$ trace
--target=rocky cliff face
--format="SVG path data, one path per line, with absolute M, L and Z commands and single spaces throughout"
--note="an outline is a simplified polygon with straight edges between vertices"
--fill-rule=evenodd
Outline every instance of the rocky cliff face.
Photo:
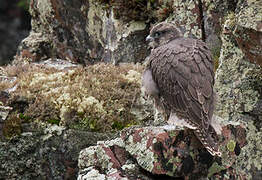
M 226 121 L 242 124 L 245 126 L 247 135 L 247 145 L 243 148 L 235 167 L 240 169 L 248 175 L 248 178 L 254 177 L 252 178 L 262 177 L 261 170 L 262 165 L 260 159 L 262 158 L 261 133 L 262 129 L 261 108 L 262 83 L 261 54 L 262 43 L 261 45 L 262 35 L 261 23 L 262 18 L 261 14 L 262 10 L 262 5 L 261 1 L 246 2 L 238 3 L 234 12 L 230 12 L 226 17 L 221 36 L 222 42 L 222 46 L 219 61 L 219 66 L 216 73 L 216 89 L 218 96 L 217 111 L 216 113 Z
M 17 60 L 26 57 L 33 61 L 43 60 L 51 57 L 65 59 L 84 64 L 89 64 L 96 61 L 112 62 L 116 64 L 119 62 L 141 62 L 145 57 L 147 50 L 145 46 L 145 39 L 148 29 L 145 23 L 146 22 L 130 20 L 127 23 L 116 19 L 114 13 L 108 5 L 102 2 L 89 0 L 84 2 L 74 1 L 31 1 L 30 10 L 32 17 L 32 31 L 29 37 L 23 40 L 19 49 Z
M 162 1 L 134 0 L 126 2 L 122 0 L 96 1 L 91 0 L 85 1 L 32 0 L 30 6 L 32 17 L 32 30 L 29 36 L 21 42 L 14 64 L 26 63 L 58 58 L 83 64 L 90 64 L 101 61 L 117 64 L 121 62 L 140 62 L 145 59 L 148 52 L 144 39 L 148 32 L 151 25 L 159 21 L 167 20 L 179 26 L 184 36 L 198 38 L 207 42 L 214 56 L 216 76 L 217 108 L 215 114 L 222 126 L 220 140 L 221 144 L 222 156 L 213 158 L 203 148 L 191 133 L 185 130 L 169 129 L 154 126 L 146 127 L 141 126 L 125 129 L 114 139 L 98 143 L 81 151 L 78 162 L 79 170 L 77 179 L 88 179 L 92 178 L 103 179 L 150 179 L 178 177 L 186 178 L 233 179 L 261 179 L 262 175 L 262 128 L 261 96 L 262 92 L 262 72 L 261 68 L 262 46 L 262 3 L 258 0 L 223 1 L 219 0 L 210 1 L 168 0 Z M 75 119 L 71 113 L 66 119 Z M 154 125 L 152 121 L 143 124 Z M 143 108 L 153 105 L 143 104 Z M 9 173 L 10 169 L 1 167 Z M 33 102 L 27 102 L 27 107 Z M 150 112 L 148 117 L 154 116 Z M 140 113 L 139 109 L 133 112 Z M 14 108 L 19 107 L 15 103 Z M 31 93 L 38 93 L 32 90 Z M 30 108 L 27 112 L 31 112 Z

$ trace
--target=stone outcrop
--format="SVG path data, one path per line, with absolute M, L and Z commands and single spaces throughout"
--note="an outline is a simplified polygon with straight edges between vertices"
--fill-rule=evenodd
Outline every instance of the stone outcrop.
M 236 124 L 242 127 L 241 131 L 231 129 L 223 133 L 227 133 L 231 131 L 240 133 L 237 140 L 241 141 L 242 146 L 230 140 L 226 147 L 232 150 L 232 146 L 239 153 L 232 161 L 231 156 L 222 156 L 222 163 L 230 159 L 230 163 L 224 166 L 216 162 L 211 167 L 215 167 L 223 174 L 219 174 L 216 170 L 212 175 L 223 178 L 228 177 L 232 178 L 255 179 L 261 178 L 261 139 L 261 107 L 261 72 L 260 61 L 261 51 L 261 31 L 260 27 L 261 19 L 260 13 L 261 9 L 260 1 L 242 1 L 238 3 L 233 3 L 230 1 L 199 2 L 190 3 L 186 1 L 182 3 L 174 4 L 174 7 L 185 7 L 186 14 L 196 14 L 196 17 L 188 18 L 182 13 L 176 13 L 176 8 L 174 8 L 174 15 L 168 19 L 176 24 L 181 23 L 185 30 L 185 36 L 191 36 L 204 39 L 210 44 L 217 64 L 216 83 L 216 89 L 218 98 L 216 115 L 222 117 L 222 122 Z M 90 151 L 87 148 L 80 157 L 79 166 L 84 167 L 80 173 L 79 178 L 84 179 L 89 176 L 89 172 L 93 175 L 97 172 L 95 167 L 100 167 L 104 170 L 101 176 L 106 177 L 111 177 L 111 172 L 115 172 L 119 176 L 127 177 L 132 180 L 132 177 L 125 175 L 126 171 L 122 171 L 120 166 L 112 166 L 108 169 L 103 169 L 104 164 L 92 164 L 91 161 L 95 159 L 89 156 Z M 135 164 L 141 167 L 155 175 L 159 173 L 152 168 L 149 168 L 143 164 L 139 163 L 139 159 L 145 157 L 142 155 L 132 154 L 128 146 L 124 141 L 124 146 L 120 146 L 135 160 Z M 95 148 L 102 148 L 103 150 L 98 152 L 109 155 L 104 147 L 108 147 L 106 142 L 98 144 Z M 180 176 L 187 177 L 180 172 L 175 172 L 172 176 Z M 81 161 L 82 157 L 89 166 L 82 166 Z M 227 171 L 231 171 L 236 177 L 229 175 Z M 164 172 L 164 168 L 159 167 L 159 172 Z M 161 140 L 156 138 L 156 142 L 161 144 Z M 168 135 L 163 139 L 169 140 Z M 205 22 L 202 26 L 198 22 Z M 169 171 L 163 174 L 170 175 Z M 160 157 L 157 162 L 161 164 Z M 148 128 L 142 128 L 142 132 Z M 149 138 L 152 135 L 144 135 Z M 89 157 L 85 160 L 85 154 Z M 142 162 L 150 162 L 148 159 Z M 113 148 L 110 149 L 114 155 Z M 165 149 L 163 146 L 159 149 Z M 156 154 L 152 157 L 158 157 Z M 114 167 L 120 167 L 120 170 L 116 168 Z M 202 17 L 202 21 L 198 20 Z M 173 163 L 172 167 L 176 167 Z M 169 158 L 170 162 L 173 159 Z M 141 175 L 141 172 L 136 173 Z
M 98 61 L 111 62 L 116 64 L 120 62 L 139 62 L 143 61 L 148 52 L 144 39 L 148 32 L 150 26 L 153 22 L 165 20 L 171 21 L 180 27 L 185 36 L 189 36 L 202 39 L 208 43 L 214 55 L 219 57 L 219 50 L 221 46 L 221 39 L 220 35 L 228 14 L 233 14 L 235 17 L 234 22 L 227 30 L 233 34 L 239 46 L 246 56 L 249 61 L 261 64 L 261 2 L 257 1 L 243 1 L 239 2 L 223 1 L 218 0 L 214 1 L 174 1 L 169 0 L 165 1 L 131 1 L 126 4 L 123 0 L 111 1 L 95 1 L 91 0 L 83 2 L 79 2 L 53 1 L 49 0 L 45 1 L 32 0 L 30 6 L 30 10 L 32 17 L 32 30 L 28 38 L 24 39 L 20 45 L 16 58 L 16 64 L 26 58 L 30 61 L 36 61 L 45 60 L 49 58 L 58 58 L 86 64 Z
M 55 125 L 44 126 L 40 127 L 39 124 L 24 124 L 23 133 L 20 135 L 7 142 L 0 141 L 0 175 L 1 179 L 15 179 L 19 180 L 30 179 L 76 179 L 78 172 L 77 164 L 79 151 L 87 146 L 94 145 L 97 140 L 104 140 L 111 136 L 108 134 L 71 130 Z
M 30 12 L 32 16 L 32 31 L 28 37 L 22 41 L 16 59 L 16 63 L 23 61 L 23 58 L 28 58 L 29 61 L 36 61 L 45 60 L 49 58 L 58 58 L 80 63 L 83 64 L 89 64 L 95 61 L 112 62 L 116 64 L 119 62 L 140 62 L 145 58 L 147 51 L 145 44 L 145 37 L 148 31 L 146 24 L 142 21 L 130 21 L 126 23 L 120 20 L 115 19 L 111 10 L 100 2 L 95 0 L 81 1 L 66 1 L 50 0 L 44 1 L 36 0 L 32 0 L 30 6 Z
M 247 2 L 239 5 L 236 10 L 234 23 L 231 28 L 233 28 L 233 32 L 234 37 L 236 40 L 240 49 L 241 49 L 244 54 L 246 59 L 253 63 L 258 64 L 262 67 L 262 1 L 247 1 Z
M 32 15 L 32 30 L 29 36 L 21 42 L 14 64 L 18 64 L 22 62 L 38 62 L 45 67 L 50 64 L 41 62 L 47 59 L 55 60 L 61 59 L 87 65 L 100 61 L 116 63 L 125 62 L 139 62 L 145 59 L 148 52 L 144 39 L 148 32 L 150 26 L 156 22 L 165 20 L 170 21 L 179 26 L 184 36 L 198 38 L 207 42 L 214 56 L 216 75 L 217 108 L 215 114 L 221 120 L 222 128 L 220 138 L 222 157 L 211 157 L 190 131 L 153 126 L 152 120 L 153 114 L 148 111 L 147 117 L 151 120 L 147 121 L 144 117 L 142 125 L 128 128 L 122 131 L 113 139 L 90 144 L 86 144 L 86 148 L 81 151 L 78 161 L 79 170 L 78 179 L 154 179 L 180 177 L 178 178 L 241 179 L 261 179 L 262 175 L 262 129 L 261 94 L 262 90 L 261 47 L 261 1 L 257 0 L 249 1 L 245 0 L 237 1 L 228 0 L 200 1 L 183 0 L 173 1 L 169 0 L 163 1 L 131 1 L 117 0 L 113 1 L 93 0 L 84 1 L 32 0 L 30 6 L 30 11 Z M 59 120 L 60 125 L 69 125 L 65 122 L 81 122 L 81 113 L 76 114 L 78 108 L 82 110 L 92 106 L 101 107 L 105 101 L 99 101 L 95 98 L 86 98 L 83 104 L 80 97 L 72 96 L 72 92 L 65 94 L 60 92 L 66 92 L 71 89 L 59 85 L 59 93 L 56 88 L 43 92 L 46 98 L 49 92 L 56 92 L 61 98 L 55 99 L 55 103 L 63 101 L 66 106 L 55 111 L 50 111 L 50 103 L 39 106 L 45 110 L 38 119 L 47 119 L 54 112 Z M 30 95 L 45 90 L 41 85 L 43 78 L 51 79 L 59 84 L 63 78 L 67 79 L 69 84 L 76 84 L 75 81 L 84 70 L 59 73 L 60 69 L 56 69 L 46 74 L 31 75 L 37 80 L 36 89 L 29 89 Z M 116 112 L 109 109 L 102 112 L 118 113 L 115 118 L 121 120 L 111 126 L 122 130 L 121 117 L 131 117 L 138 120 L 144 108 L 153 107 L 150 103 L 144 104 L 131 111 L 138 116 L 124 116 L 122 105 L 117 107 Z M 11 166 L 7 158 L 3 155 L 0 172 L 3 177 L 16 178 L 12 173 L 21 169 Z M 94 108 L 95 121 L 90 121 L 86 117 L 84 124 L 88 126 L 90 130 L 99 130 L 97 123 L 103 124 L 103 116 L 99 116 L 99 108 Z M 33 101 L 25 103 L 23 98 L 17 99 L 13 105 L 12 113 L 21 113 L 15 108 L 21 108 L 21 104 L 32 108 L 22 112 L 36 112 L 34 106 L 29 106 Z M 138 71 L 131 70 L 124 73 L 125 78 L 137 83 L 137 79 L 140 75 Z M 14 134 L 21 135 L 25 131 L 14 115 Z M 8 119 L 10 109 L 2 107 L 1 116 Z M 6 154 L 12 153 L 2 147 L 14 147 L 6 142 L 0 145 Z M 126 83 L 120 84 L 118 80 L 115 86 L 121 89 L 127 87 Z M 24 142 L 25 135 L 20 138 L 16 137 L 15 141 Z M 89 70 L 97 68 L 103 72 L 98 66 L 87 66 Z M 27 117 L 23 114 L 18 117 L 26 122 Z M 100 80 L 98 84 L 107 86 L 106 81 Z M 66 113 L 65 109 L 70 111 L 72 104 L 74 112 Z M 7 97 L 4 92 L 1 97 L 5 101 Z M 80 86 L 86 87 L 79 77 Z M 81 92 L 88 93 L 85 88 L 80 88 Z M 35 141 L 46 146 L 45 141 Z M 25 177 L 31 177 L 30 172 L 26 172 Z M 53 162 L 49 159 L 45 167 Z M 12 92 L 16 90 L 11 88 L 6 92 Z M 68 94 L 73 98 L 67 101 Z M 103 128 L 107 127 L 109 123 L 104 123 Z M 12 160 L 20 157 L 18 153 Z M 26 164 L 23 158 L 20 164 Z M 51 123 L 58 123 L 52 119 Z M 60 141 L 67 141 L 63 137 Z M 0 123 L 2 129 L 3 119 Z M 123 124 L 127 127 L 131 124 Z M 21 68 L 21 72 L 26 70 Z
M 259 21 L 256 12 L 261 13 L 261 5 L 259 6 L 259 2 L 247 2 L 247 4 L 242 4 L 239 8 L 236 14 L 231 13 L 225 18 L 225 22 L 221 36 L 222 42 L 222 46 L 218 68 L 216 72 L 216 84 L 215 84 L 218 97 L 217 108 L 216 114 L 223 118 L 226 121 L 232 121 L 243 124 L 247 133 L 247 145 L 242 149 L 242 153 L 239 156 L 236 165 L 236 169 L 241 169 L 247 175 L 247 179 L 260 179 L 262 176 L 261 170 L 262 164 L 260 160 L 262 157 L 262 148 L 261 144 L 262 134 L 261 113 L 260 109 L 262 108 L 261 104 L 262 80 L 261 57 L 261 29 L 259 29 L 259 23 L 261 23 L 261 15 Z M 245 5 L 248 7 L 243 8 Z
M 80 152 L 78 165 L 79 167 L 79 173 L 78 180 L 86 180 L 91 178 L 100 178 L 104 179 L 108 178 L 125 179 L 153 179 L 159 177 L 165 178 L 172 177 L 183 177 L 189 179 L 200 179 L 206 177 L 215 177 L 223 179 L 229 177 L 234 179 L 245 178 L 245 173 L 237 170 L 233 167 L 237 164 L 237 157 L 246 143 L 245 130 L 240 126 L 227 125 L 222 128 L 222 133 L 220 149 L 223 154 L 221 158 L 211 156 L 196 138 L 190 130 L 181 130 L 173 129 L 167 126 L 159 127 L 133 127 L 122 131 L 118 138 L 108 141 L 99 141 L 96 146 L 92 146 L 85 149 Z

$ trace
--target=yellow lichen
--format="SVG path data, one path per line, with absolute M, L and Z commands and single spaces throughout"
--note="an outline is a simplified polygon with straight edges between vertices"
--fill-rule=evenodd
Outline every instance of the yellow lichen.
M 227 32 L 231 32 L 231 33 L 235 30 L 236 22 L 235 14 L 234 12 L 230 12 L 230 14 L 229 12 L 225 19 L 224 26 L 224 31 Z
M 232 140 L 230 140 L 227 144 L 227 149 L 231 152 L 233 152 L 235 148 L 236 144 L 236 142 Z

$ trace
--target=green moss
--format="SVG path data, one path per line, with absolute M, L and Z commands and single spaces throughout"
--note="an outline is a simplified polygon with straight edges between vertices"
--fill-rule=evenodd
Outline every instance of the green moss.
M 20 119 L 24 121 L 22 122 L 29 122 L 32 118 L 31 117 L 26 115 L 22 113 L 20 113 L 19 116 Z
M 112 129 L 118 130 L 122 130 L 125 126 L 122 122 L 114 121 L 112 125 Z
M 177 166 L 173 164 L 173 171 L 174 173 L 177 169 Z
M 86 121 L 89 127 L 89 129 L 91 129 L 93 131 L 99 131 L 99 127 L 98 127 L 96 122 L 98 122 L 96 120 L 92 119 L 93 120 L 88 120 L 88 118 L 83 119 Z
M 166 172 L 167 175 L 172 177 L 174 174 L 172 171 L 170 171 Z
M 157 170 L 162 170 L 162 168 L 160 164 L 157 164 L 156 167 Z
M 50 119 L 46 121 L 51 124 L 55 124 L 59 125 L 60 121 L 59 119 Z
M 177 136 L 178 132 L 179 131 L 170 131 L 169 134 L 170 137 L 172 138 Z

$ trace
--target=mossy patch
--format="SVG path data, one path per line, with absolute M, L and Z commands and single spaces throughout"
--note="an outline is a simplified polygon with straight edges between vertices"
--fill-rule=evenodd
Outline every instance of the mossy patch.
M 46 121 L 51 124 L 55 124 L 58 125 L 60 121 L 59 119 L 50 119 Z
M 17 77 L 17 90 L 11 94 L 13 97 L 18 96 L 25 97 L 28 101 L 29 105 L 20 116 L 24 119 L 30 118 L 34 120 L 67 126 L 86 130 L 99 131 L 111 131 L 120 130 L 134 124 L 138 124 L 136 116 L 131 109 L 138 105 L 137 102 L 140 96 L 141 77 L 141 73 L 143 69 L 142 65 L 127 64 L 123 64 L 119 66 L 115 66 L 111 64 L 104 64 L 102 63 L 84 68 L 81 67 L 69 70 L 64 70 L 48 69 L 32 65 L 27 65 L 27 67 L 8 67 L 9 73 Z
M 23 114 L 24 113 L 20 113 L 19 116 L 19 118 L 25 122 L 29 122 L 31 119 L 31 117 Z

